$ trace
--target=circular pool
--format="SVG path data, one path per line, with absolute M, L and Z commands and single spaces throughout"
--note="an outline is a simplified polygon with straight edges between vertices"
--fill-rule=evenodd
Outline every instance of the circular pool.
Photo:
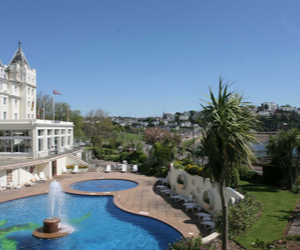
M 135 182 L 126 180 L 108 179 L 101 179 L 99 180 L 92 180 L 74 183 L 75 184 L 70 185 L 70 188 L 80 191 L 97 192 L 106 192 L 119 191 L 133 188 L 139 185 Z

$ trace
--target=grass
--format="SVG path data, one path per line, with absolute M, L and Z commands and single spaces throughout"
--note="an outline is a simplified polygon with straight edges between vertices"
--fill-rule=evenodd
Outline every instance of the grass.
M 201 137 L 199 137 L 189 140 L 183 142 L 182 145 L 185 147 L 189 147 L 193 145 L 196 140 L 200 138 Z
M 246 248 L 250 248 L 252 242 L 258 239 L 262 241 L 270 241 L 278 239 L 282 234 L 284 230 L 288 220 L 290 216 L 293 211 L 299 197 L 298 195 L 294 194 L 288 192 L 274 187 L 261 184 L 249 183 L 245 181 L 240 181 L 239 185 L 243 189 L 249 193 L 255 195 L 258 199 L 263 205 L 263 212 L 261 216 L 246 233 L 236 238 L 235 240 Z
M 119 140 L 123 140 L 125 142 L 131 142 L 132 139 L 133 141 L 134 142 L 141 141 L 143 136 L 141 134 L 125 133 L 119 133 L 118 141 Z M 107 142 L 108 143 L 110 139 L 111 138 L 103 138 L 103 142 Z

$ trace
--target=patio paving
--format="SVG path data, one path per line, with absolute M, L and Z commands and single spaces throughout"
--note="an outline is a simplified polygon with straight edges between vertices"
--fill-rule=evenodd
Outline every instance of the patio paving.
M 185 236 L 198 236 L 201 232 L 202 236 L 206 236 L 209 234 L 199 222 L 198 218 L 191 212 L 186 212 L 184 207 L 181 202 L 176 203 L 168 196 L 163 196 L 155 189 L 156 177 L 150 177 L 136 173 L 121 173 L 113 170 L 111 173 L 97 172 L 90 172 L 75 174 L 67 174 L 56 176 L 54 179 L 62 185 L 64 191 L 68 193 L 90 195 L 110 195 L 114 196 L 114 201 L 115 205 L 124 210 L 133 213 L 139 214 L 143 216 L 149 216 L 160 220 L 174 227 Z M 99 192 L 93 192 L 93 193 L 74 190 L 68 187 L 73 183 L 81 181 L 97 179 L 104 179 L 124 179 L 137 182 L 139 185 L 132 189 L 107 193 Z M 42 194 L 48 192 L 49 186 L 53 180 L 50 180 L 43 183 L 39 183 L 30 187 L 24 187 L 20 189 L 13 189 L 4 191 L 0 193 L 0 203 L 3 202 L 29 196 Z

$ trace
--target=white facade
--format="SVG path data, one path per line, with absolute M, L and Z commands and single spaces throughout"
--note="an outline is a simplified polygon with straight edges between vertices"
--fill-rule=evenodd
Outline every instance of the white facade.
M 11 180 L 16 185 L 22 185 L 31 180 L 35 179 L 34 173 L 44 172 L 47 178 L 51 179 L 54 175 L 61 174 L 63 166 L 74 164 L 81 160 L 71 155 L 71 151 L 74 151 L 73 146 L 73 122 L 68 122 L 44 120 L 36 119 L 36 70 L 31 68 L 21 48 L 20 42 L 19 47 L 8 65 L 3 65 L 0 59 L 0 162 L 0 180 L 4 180 L 8 184 Z M 86 165 L 85 162 L 81 162 L 77 165 Z M 81 151 L 78 151 L 77 155 L 81 155 Z
M 73 144 L 73 123 L 69 122 L 56 122 L 36 119 L 36 69 L 31 69 L 19 42 L 19 46 L 8 66 L 0 65 L 0 94 L 1 98 L 0 103 L 0 157 L 5 157 L 9 156 L 18 157 L 27 157 L 38 158 L 48 155 L 50 150 L 60 152 L 66 149 L 70 149 Z

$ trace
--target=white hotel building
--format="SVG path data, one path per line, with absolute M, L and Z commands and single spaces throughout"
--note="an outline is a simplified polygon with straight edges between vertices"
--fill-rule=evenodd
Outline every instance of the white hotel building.
M 36 119 L 36 70 L 31 68 L 25 56 L 19 42 L 19 47 L 7 67 L 0 61 L 0 180 L 2 185 L 8 185 L 12 180 L 15 186 L 20 186 L 33 179 L 35 179 L 34 174 L 41 172 L 45 172 L 47 178 L 50 179 L 57 174 L 61 174 L 63 166 L 79 163 L 81 165 L 87 165 L 81 159 L 81 151 L 73 148 L 73 122 L 55 121 Z

